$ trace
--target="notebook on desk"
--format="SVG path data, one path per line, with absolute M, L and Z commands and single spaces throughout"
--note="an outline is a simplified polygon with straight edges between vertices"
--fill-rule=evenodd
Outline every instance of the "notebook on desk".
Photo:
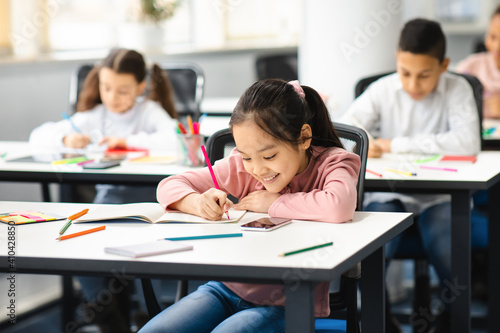
M 147 202 L 143 203 L 138 203 L 96 206 L 90 209 L 88 213 L 81 218 L 74 221 L 74 223 L 79 223 L 99 221 L 123 220 L 139 222 L 156 223 L 178 222 L 187 223 L 234 223 L 239 221 L 246 212 L 232 209 L 229 210 L 230 220 L 224 216 L 221 220 L 214 221 L 202 218 L 198 216 L 177 211 L 166 211 L 159 203 Z

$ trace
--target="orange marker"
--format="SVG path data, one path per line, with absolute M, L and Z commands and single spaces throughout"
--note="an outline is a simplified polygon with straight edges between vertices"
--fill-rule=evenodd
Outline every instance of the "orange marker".
M 63 236 L 56 238 L 56 240 L 63 240 L 79 236 L 103 230 L 107 227 L 105 226 L 101 226 L 95 228 L 86 230 L 79 232 Z

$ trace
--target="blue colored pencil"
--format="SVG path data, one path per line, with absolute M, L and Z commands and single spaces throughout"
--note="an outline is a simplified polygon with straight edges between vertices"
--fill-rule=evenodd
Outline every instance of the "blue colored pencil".
M 78 133 L 82 133 L 82 132 L 74 123 L 72 119 L 67 113 L 63 112 L 62 114 L 63 118 L 69 121 L 73 129 Z
M 222 238 L 237 237 L 241 237 L 244 235 L 241 233 L 233 233 L 229 234 L 218 234 L 210 235 L 192 236 L 178 237 L 166 238 L 163 239 L 167 240 L 175 241 L 194 240 L 205 239 Z

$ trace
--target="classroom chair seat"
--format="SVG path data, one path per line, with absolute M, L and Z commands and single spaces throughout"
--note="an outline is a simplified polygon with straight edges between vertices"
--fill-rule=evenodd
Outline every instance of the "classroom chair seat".
M 315 333 L 342 333 L 346 332 L 346 321 L 342 320 L 331 319 L 323 318 L 319 318 L 315 320 Z

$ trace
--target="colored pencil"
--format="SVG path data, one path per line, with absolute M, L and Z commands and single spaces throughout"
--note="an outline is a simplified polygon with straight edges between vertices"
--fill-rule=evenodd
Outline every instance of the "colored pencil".
M 366 168 L 366 172 L 370 173 L 379 177 L 383 177 L 383 175 L 374 171 L 367 169 Z
M 189 130 L 191 134 L 195 134 L 195 130 L 194 130 L 192 117 L 189 115 L 187 115 L 187 121 Z
M 241 233 L 232 233 L 230 234 L 219 234 L 209 235 L 191 236 L 181 237 L 163 238 L 166 240 L 176 241 L 193 240 L 205 239 L 222 238 L 238 237 L 242 237 L 244 235 Z
M 400 170 L 389 168 L 384 168 L 384 170 L 391 172 L 400 174 L 410 176 L 414 176 L 418 175 L 416 173 Z
M 68 216 L 68 221 L 65 225 L 60 231 L 59 234 L 61 235 L 65 234 L 64 233 L 69 227 L 72 223 L 72 221 L 88 213 L 89 209 L 84 209 L 84 210 L 69 217 Z
M 204 145 L 202 145 L 201 148 L 202 151 L 207 165 L 211 175 L 214 185 L 216 189 L 220 189 L 220 188 L 217 181 L 211 164 L 207 153 Z M 229 214 L 228 216 L 228 211 L 225 211 L 225 213 L 228 219 L 230 219 Z
M 95 228 L 86 230 L 79 232 L 63 236 L 56 238 L 56 240 L 65 240 L 71 238 L 76 237 L 87 234 L 103 230 L 107 227 L 105 226 L 101 226 Z
M 423 169 L 435 170 L 446 171 L 457 172 L 457 169 L 453 168 L 437 167 L 432 166 L 420 165 L 420 168 Z
M 62 113 L 63 118 L 69 121 L 73 129 L 78 133 L 82 133 L 82 132 L 76 125 L 73 121 L 71 117 L 65 112 Z
M 333 245 L 333 242 L 330 242 L 326 243 L 310 247 L 288 252 L 278 255 L 282 257 L 295 254 L 304 252 L 320 248 Z

